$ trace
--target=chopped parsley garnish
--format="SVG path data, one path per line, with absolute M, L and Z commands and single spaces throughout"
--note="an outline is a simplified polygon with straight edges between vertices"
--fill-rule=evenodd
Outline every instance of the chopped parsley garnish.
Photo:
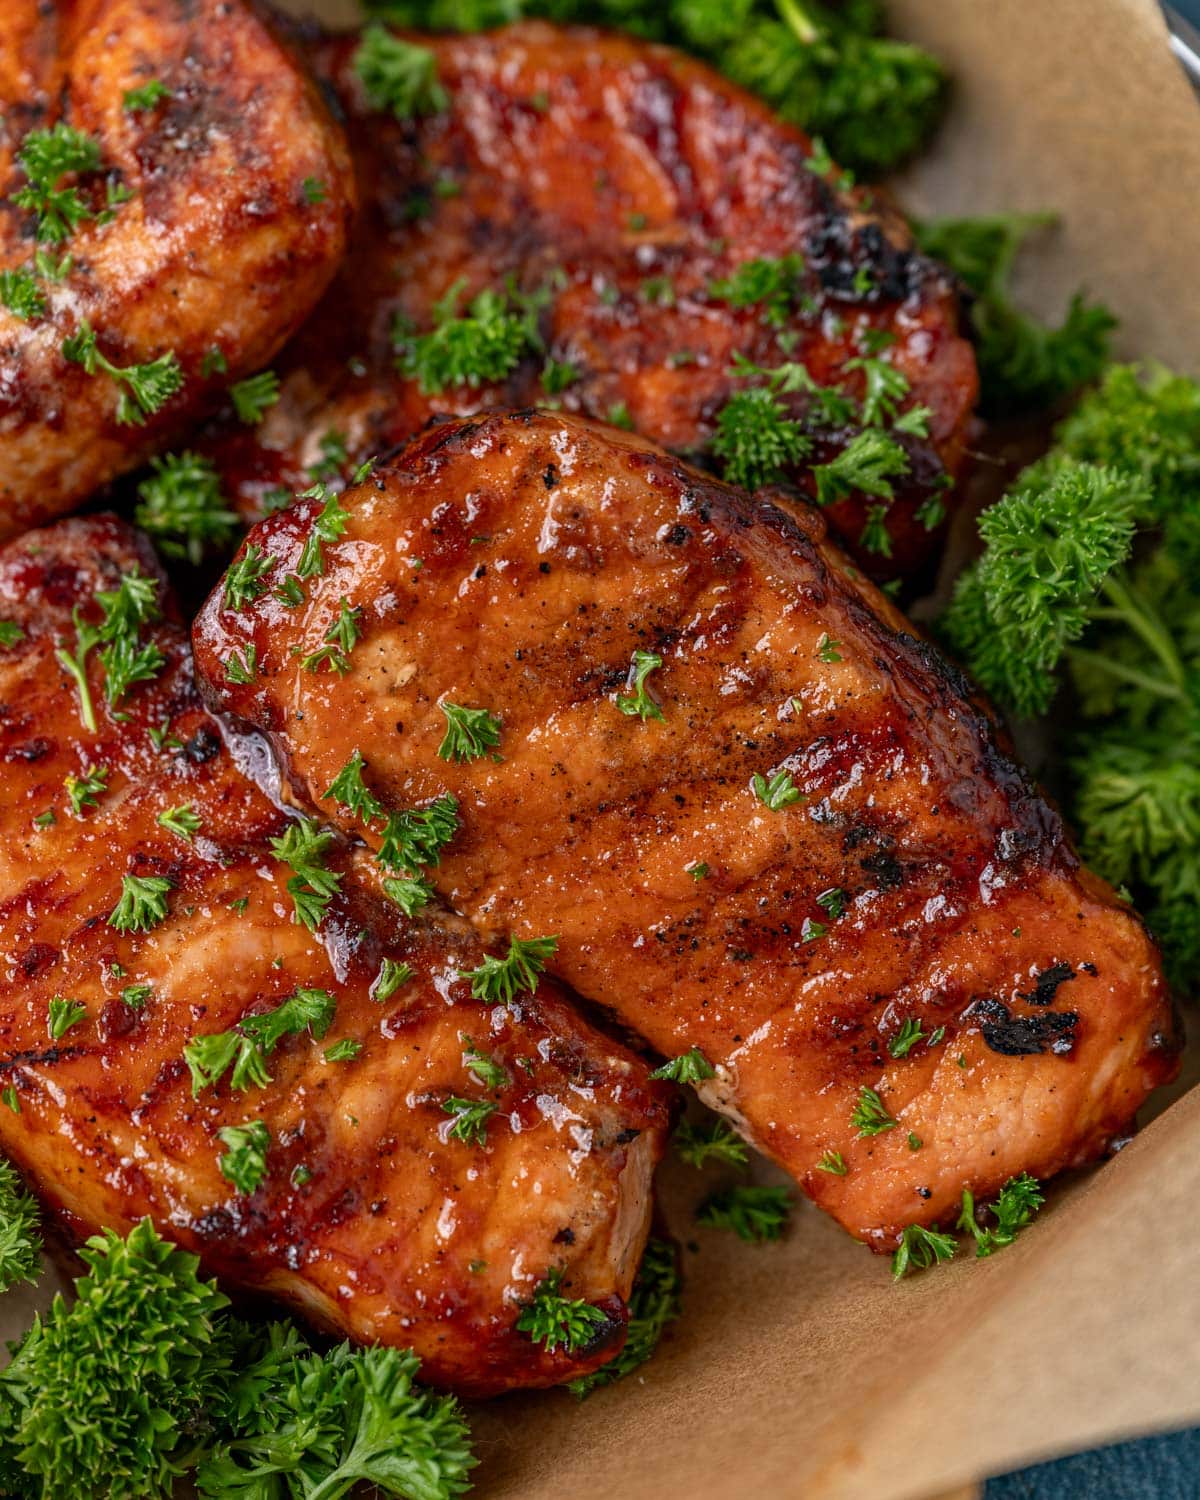
M 14 1113 L 21 1114 L 21 1106 L 18 1092 L 15 1086 L 10 1084 L 6 1086 L 0 1094 L 0 1101 Z
M 502 721 L 486 709 L 464 707 L 444 700 L 439 706 L 447 721 L 446 733 L 438 749 L 438 756 L 444 760 L 463 762 L 479 758 L 499 744 Z
M 842 1176 L 847 1175 L 849 1168 L 841 1152 L 833 1150 L 826 1150 L 816 1165 L 816 1169 L 831 1175 Z
M 486 1101 L 475 1101 L 451 1095 L 442 1102 L 442 1110 L 454 1118 L 454 1122 L 449 1128 L 448 1135 L 467 1144 L 482 1145 L 486 1143 L 487 1123 L 491 1115 L 496 1112 L 497 1105 Z
M 121 1001 L 133 1009 L 140 1009 L 151 996 L 153 992 L 152 986 L 145 984 L 127 986 L 121 990 L 120 995 Z
M 83 1003 L 70 1000 L 64 997 L 55 995 L 49 1002 L 48 1011 L 48 1031 L 51 1039 L 57 1041 L 72 1027 L 86 1018 L 88 1009 Z
M 380 970 L 372 984 L 369 997 L 378 1004 L 387 1000 L 399 989 L 414 977 L 414 971 L 407 963 L 384 957 L 381 962 Z
M 575 366 L 568 362 L 562 362 L 547 356 L 541 374 L 541 383 L 546 396 L 553 397 L 561 394 L 579 379 L 579 372 Z
M 152 536 L 163 555 L 199 564 L 208 550 L 226 547 L 236 533 L 239 517 L 224 504 L 219 478 L 213 463 L 189 450 L 151 460 L 151 473 L 138 484 L 135 523 Z
M 745 1185 L 724 1189 L 709 1196 L 697 1210 L 696 1221 L 703 1226 L 730 1229 L 744 1241 L 761 1243 L 780 1240 L 790 1218 L 792 1199 L 788 1189 L 780 1187 Z
M 381 882 L 384 892 L 408 917 L 413 916 L 432 901 L 436 894 L 431 884 L 423 877 L 390 877 Z
M 349 456 L 346 448 L 344 435 L 332 428 L 320 438 L 319 445 L 321 456 L 316 462 L 308 467 L 308 477 L 314 482 L 335 480 L 349 463 Z
M 892 1262 L 893 1279 L 900 1280 L 910 1268 L 924 1269 L 933 1264 L 952 1259 L 957 1249 L 957 1242 L 953 1235 L 932 1230 L 920 1225 L 909 1225 L 904 1229 L 900 1243 L 893 1255 Z
M 792 308 L 804 267 L 803 259 L 799 255 L 790 254 L 778 259 L 753 259 L 740 264 L 731 277 L 711 282 L 707 291 L 711 299 L 740 308 L 762 306 L 762 321 L 777 328 L 785 323 Z
M 323 795 L 322 800 L 332 798 L 367 827 L 375 820 L 384 816 L 384 807 L 366 787 L 362 773 L 367 763 L 356 748 L 350 759 L 339 772 Z
M 417 871 L 420 867 L 439 864 L 441 851 L 452 841 L 459 827 L 457 799 L 448 793 L 438 797 L 428 807 L 418 810 L 406 810 L 388 815 L 376 859 L 382 864 L 393 870 Z
M 315 177 L 310 176 L 305 178 L 302 184 L 302 190 L 306 203 L 310 206 L 318 206 L 327 199 L 327 189 L 324 183 Z
M 710 872 L 710 866 L 705 862 L 701 861 L 687 867 L 687 873 L 689 873 L 694 881 L 698 882 L 708 876 Z
M 147 417 L 156 414 L 183 386 L 183 373 L 173 350 L 147 363 L 121 367 L 108 360 L 98 349 L 95 334 L 87 320 L 83 319 L 73 334 L 64 339 L 61 350 L 64 359 L 81 365 L 89 376 L 101 371 L 125 388 L 119 394 L 116 415 L 117 423 L 128 425 L 143 425 Z
M 327 868 L 326 856 L 336 839 L 331 831 L 323 829 L 313 820 L 302 817 L 289 825 L 283 835 L 270 839 L 270 848 L 275 858 L 289 865 L 294 873 L 287 887 L 294 904 L 294 920 L 315 931 L 324 917 L 331 901 L 340 889 L 341 875 Z
M 18 1174 L 10 1162 L 0 1158 L 0 1293 L 7 1291 L 20 1282 L 36 1283 L 40 1270 L 41 1237 L 38 1228 L 39 1216 L 37 1202 L 24 1187 Z
M 899 1030 L 887 1043 L 888 1050 L 892 1057 L 898 1059 L 905 1058 L 915 1045 L 926 1037 L 922 1030 L 920 1020 L 911 1017 L 905 1019 Z
M 460 1041 L 463 1045 L 462 1061 L 464 1066 L 483 1087 L 495 1091 L 503 1089 L 510 1082 L 510 1075 L 504 1067 L 495 1061 L 491 1055 L 477 1048 L 470 1037 L 465 1034 L 460 1034 Z
M 674 1246 L 665 1240 L 651 1238 L 647 1243 L 645 1253 L 629 1299 L 629 1320 L 625 1345 L 616 1357 L 595 1371 L 568 1382 L 568 1389 L 581 1400 L 594 1390 L 624 1377 L 644 1363 L 652 1356 L 667 1324 L 679 1316 L 681 1280 Z
M 314 576 L 322 576 L 324 572 L 323 544 L 336 542 L 344 534 L 349 518 L 349 513 L 340 503 L 336 495 L 328 494 L 323 484 L 318 484 L 302 494 L 301 498 L 320 499 L 323 503 L 320 511 L 314 519 L 304 545 L 297 567 L 297 577 L 302 580 Z
M 816 504 L 825 506 L 835 503 L 857 492 L 890 501 L 895 496 L 891 480 L 906 475 L 910 468 L 908 456 L 902 447 L 886 434 L 876 430 L 867 430 L 857 434 L 846 447 L 828 463 L 813 466 L 812 472 L 816 485 Z
M 100 629 L 83 620 L 79 606 L 75 606 L 72 613 L 76 638 L 74 652 L 61 645 L 56 648 L 55 655 L 57 661 L 74 680 L 79 700 L 80 717 L 85 729 L 94 734 L 97 728 L 94 705 L 87 673 L 87 655 L 101 639 Z
M 857 1135 L 861 1138 L 876 1135 L 896 1127 L 897 1121 L 890 1115 L 877 1091 L 864 1085 L 861 1089 L 858 1100 L 851 1114 L 851 1124 L 856 1127 Z
M 253 1120 L 241 1126 L 222 1127 L 218 1132 L 219 1139 L 229 1149 L 218 1157 L 218 1166 L 221 1173 L 241 1194 L 252 1194 L 265 1178 L 267 1170 L 266 1156 L 271 1143 L 269 1128 L 261 1120 Z
M 303 604 L 306 598 L 302 585 L 294 575 L 289 575 L 273 592 L 273 597 L 288 608 L 294 608 Z
M 350 672 L 349 656 L 359 638 L 358 622 L 361 615 L 361 607 L 350 608 L 344 595 L 340 600 L 339 614 L 325 633 L 323 646 L 302 660 L 301 669 L 317 672 L 325 662 L 341 676 Z
M 224 608 L 234 611 L 240 611 L 267 591 L 263 576 L 275 566 L 276 559 L 252 542 L 225 574 L 223 594 Z
M 770 810 L 777 811 L 803 800 L 802 794 L 795 786 L 789 772 L 782 769 L 773 773 L 769 779 L 757 772 L 752 778 L 751 785 L 756 798 Z
M 398 120 L 439 113 L 449 107 L 449 95 L 438 80 L 437 61 L 433 51 L 393 36 L 383 25 L 373 23 L 364 28 L 361 42 L 354 56 L 353 64 L 372 109 L 391 112 Z
M 801 940 L 806 943 L 816 941 L 828 934 L 828 925 L 806 916 L 803 921 L 801 929 Z
M 168 911 L 167 893 L 172 887 L 171 879 L 160 876 L 140 876 L 127 874 L 122 877 L 122 893 L 118 904 L 108 918 L 108 924 L 119 931 L 148 931 L 166 918 Z
M 868 508 L 866 519 L 859 536 L 859 544 L 864 550 L 886 558 L 892 558 L 892 546 L 887 524 L 888 506 L 876 503 Z
M 99 655 L 106 672 L 105 696 L 111 706 L 119 703 L 132 686 L 140 682 L 153 680 L 165 664 L 167 658 L 155 643 L 139 644 L 134 635 L 122 634 L 101 649 Z
M 828 634 L 824 634 L 819 642 L 817 653 L 819 660 L 826 664 L 841 663 L 844 659 L 838 649 L 842 643 L 829 637 Z
M 511 1005 L 520 992 L 536 992 L 539 977 L 544 970 L 547 962 L 556 953 L 558 938 L 552 936 L 532 939 L 511 938 L 507 955 L 503 958 L 487 955 L 476 969 L 459 972 L 458 977 L 470 981 L 472 996 L 491 1004 Z
M 651 1072 L 649 1078 L 684 1083 L 695 1084 L 713 1078 L 716 1070 L 699 1047 L 692 1047 L 689 1051 L 670 1060 Z
M 262 422 L 267 410 L 278 401 L 280 394 L 279 379 L 273 370 L 265 370 L 230 386 L 228 392 L 239 420 L 246 425 L 256 425 Z
M 997 1199 L 982 1211 L 995 1221 L 995 1228 L 981 1226 L 977 1218 L 974 1197 L 970 1190 L 963 1191 L 961 1213 L 956 1227 L 971 1234 L 976 1240 L 976 1258 L 983 1258 L 1012 1243 L 1021 1229 L 1027 1226 L 1045 1201 L 1039 1182 L 1026 1172 L 1009 1179 L 1003 1186 Z
M 248 643 L 243 652 L 233 651 L 225 662 L 226 678 L 233 683 L 243 685 L 252 684 L 257 678 L 257 646 L 253 643 Z
M 216 1086 L 231 1068 L 231 1087 L 240 1092 L 253 1087 L 265 1087 L 272 1079 L 265 1063 L 284 1037 L 308 1032 L 318 1041 L 324 1037 L 333 1021 L 336 1005 L 334 998 L 326 990 L 301 987 L 272 1010 L 243 1017 L 235 1029 L 193 1037 L 185 1046 L 183 1055 L 191 1074 L 193 1097 L 198 1096 L 203 1089 Z
M 730 483 L 752 491 L 783 480 L 791 468 L 802 460 L 811 450 L 811 441 L 798 422 L 789 417 L 776 394 L 764 386 L 733 394 L 719 414 L 711 444 L 712 452 L 724 462 L 724 478 Z
M 560 1294 L 563 1272 L 561 1268 L 554 1268 L 536 1288 L 531 1302 L 523 1308 L 516 1325 L 518 1331 L 528 1334 L 532 1341 L 543 1345 L 552 1354 L 561 1344 L 570 1354 L 586 1346 L 609 1322 L 605 1312 L 581 1299 L 568 1299 Z
M 25 630 L 15 622 L 10 620 L 0 620 L 0 648 L 9 649 L 25 639 Z
M 201 377 L 206 380 L 217 374 L 226 374 L 228 370 L 228 364 L 225 354 L 218 345 L 213 345 L 208 349 L 203 357 L 201 365 Z
M 864 392 L 861 405 L 861 422 L 864 427 L 880 427 L 894 424 L 898 418 L 899 404 L 910 391 L 910 383 L 906 376 L 887 359 L 869 356 L 859 356 L 847 360 L 843 366 L 843 372 L 861 372 L 864 383 Z
M 46 307 L 45 298 L 32 272 L 22 269 L 0 271 L 0 301 L 15 316 L 27 321 L 44 315 Z
M 638 716 L 643 722 L 648 719 L 663 720 L 664 716 L 661 706 L 650 694 L 646 687 L 646 681 L 650 673 L 661 668 L 663 664 L 661 656 L 639 649 L 635 650 L 631 669 L 632 679 L 629 693 L 617 694 L 616 703 L 621 713 L 630 716 Z
M 202 820 L 191 804 L 184 804 L 179 806 L 165 810 L 158 815 L 157 821 L 160 826 L 191 844 L 194 835 L 202 828 Z
M 56 185 L 66 174 L 89 174 L 99 168 L 101 159 L 98 144 L 89 136 L 61 121 L 50 129 L 29 131 L 16 158 L 27 179 L 27 185 L 12 195 L 12 203 L 37 215 L 37 239 L 44 243 L 60 243 L 68 239 L 82 222 L 96 216 L 75 187 L 60 188 Z
M 922 1149 L 924 1143 L 920 1137 L 914 1132 L 909 1132 L 907 1136 L 907 1143 L 909 1150 L 914 1151 Z
M 98 805 L 98 798 L 107 788 L 109 768 L 102 765 L 86 771 L 79 777 L 69 774 L 65 779 L 64 786 L 72 811 L 76 817 L 82 818 L 84 807 L 94 807 Z
M 357 1040 L 344 1037 L 326 1049 L 323 1054 L 324 1060 L 329 1063 L 351 1061 L 358 1057 L 363 1049 L 363 1043 Z
M 123 109 L 130 113 L 151 110 L 163 101 L 172 97 L 172 91 L 160 79 L 154 78 L 138 88 L 127 90 L 123 97 Z
M 703 1168 L 711 1160 L 734 1166 L 744 1166 L 748 1159 L 748 1147 L 725 1120 L 717 1118 L 697 1125 L 685 1120 L 681 1121 L 673 1136 L 674 1148 L 683 1161 L 698 1169 Z
M 516 293 L 511 286 L 502 293 L 488 287 L 476 294 L 462 314 L 458 311 L 467 283 L 461 279 L 433 306 L 433 329 L 418 336 L 402 323 L 393 331 L 398 361 L 405 374 L 418 380 L 422 395 L 437 394 L 453 386 L 476 386 L 505 379 L 528 353 L 541 351 L 542 343 L 536 320 L 543 297 Z
M 836 921 L 845 912 L 847 899 L 846 893 L 840 888 L 834 887 L 821 892 L 816 898 L 816 902 L 827 914 L 831 921 Z

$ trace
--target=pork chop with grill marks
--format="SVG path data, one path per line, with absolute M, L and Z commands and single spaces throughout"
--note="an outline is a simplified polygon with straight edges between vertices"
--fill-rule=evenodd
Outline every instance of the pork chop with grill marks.
M 218 404 L 226 387 L 258 370 L 299 326 L 326 288 L 345 247 L 353 181 L 344 137 L 302 67 L 260 13 L 240 0 L 4 0 L 0 20 L 0 271 L 22 279 L 25 301 L 8 292 L 0 303 L 0 539 L 73 509 L 103 484 L 167 445 Z M 23 155 L 36 148 L 37 132 L 79 131 L 94 155 L 75 158 L 85 170 L 50 173 L 51 192 L 72 196 L 74 210 L 49 216 L 14 200 L 32 186 Z M 178 372 L 144 408 L 98 358 L 122 370 L 173 358 Z M 66 357 L 87 326 L 95 338 L 95 355 Z
M 474 1000 L 462 975 L 482 963 L 482 948 L 466 922 L 434 907 L 408 921 L 336 850 L 328 861 L 341 883 L 315 932 L 293 920 L 292 872 L 269 848 L 290 823 L 239 771 L 218 725 L 197 700 L 185 630 L 165 619 L 142 633 L 166 658 L 159 673 L 109 707 L 95 648 L 86 659 L 97 730 L 82 725 L 76 691 L 54 652 L 75 649 L 74 609 L 87 624 L 98 618 L 95 596 L 135 570 L 153 574 L 153 556 L 122 523 L 103 516 L 60 523 L 0 549 L 0 754 L 5 785 L 0 817 L 0 1146 L 77 1239 L 107 1225 L 125 1233 L 144 1214 L 233 1288 L 270 1293 L 335 1333 L 414 1348 L 430 1381 L 472 1394 L 557 1383 L 608 1360 L 623 1343 L 628 1295 L 648 1226 L 651 1170 L 662 1150 L 668 1108 L 641 1060 L 582 1021 L 552 979 L 507 1007 Z M 198 1037 L 220 1034 L 315 991 L 334 1012 L 266 1051 L 267 1080 L 193 1088 L 183 1048 Z M 547 1352 L 516 1327 L 523 1303 L 557 1269 L 565 1296 L 586 1298 L 604 1311 L 585 1348 Z M 219 1163 L 237 1146 L 218 1132 L 260 1121 L 268 1131 L 262 1183 L 229 1181 Z M 113 926 L 125 876 L 167 882 L 143 926 Z M 454 1134 L 453 1099 L 482 1109 L 481 1129 Z
M 452 423 L 428 433 L 339 502 L 312 499 L 262 522 L 249 536 L 270 581 L 299 591 L 293 608 L 268 593 L 235 611 L 214 593 L 193 630 L 199 669 L 210 699 L 267 734 L 295 794 L 377 846 L 378 822 L 364 828 L 332 784 L 349 764 L 385 810 L 419 806 L 448 787 L 461 803 L 463 827 L 432 876 L 440 893 L 477 924 L 558 938 L 553 971 L 614 1011 L 667 1056 L 699 1048 L 716 1072 L 700 1090 L 855 1235 L 886 1248 L 907 1225 L 946 1221 L 967 1186 L 984 1198 L 1023 1170 L 1040 1178 L 1095 1157 L 1127 1132 L 1150 1088 L 1174 1074 L 1177 1043 L 1157 951 L 1137 916 L 1077 860 L 1055 812 L 997 744 L 994 726 L 950 667 L 825 539 L 817 512 L 789 514 L 701 475 L 645 443 L 567 416 L 521 412 Z M 357 611 L 360 636 L 340 675 L 312 657 L 342 606 Z M 225 662 L 255 648 L 256 679 L 230 683 Z
M 343 448 L 350 466 L 414 435 L 434 412 L 465 414 L 489 407 L 560 403 L 565 410 L 628 423 L 657 443 L 722 468 L 714 443 L 719 414 L 733 393 L 763 380 L 733 375 L 735 355 L 773 369 L 789 361 L 818 386 L 847 391 L 857 409 L 868 379 L 899 379 L 898 413 L 927 407 L 927 437 L 897 434 L 911 465 L 887 514 L 887 554 L 860 547 L 862 565 L 882 573 L 911 571 L 933 551 L 947 494 L 942 486 L 959 473 L 978 385 L 972 350 L 961 335 L 958 290 L 946 271 L 913 250 L 908 228 L 879 199 L 846 187 L 834 167 L 812 170 L 810 141 L 706 66 L 670 49 L 607 32 L 525 23 L 480 35 L 406 38 L 433 53 L 447 107 L 401 121 L 374 105 L 356 69 L 358 36 L 319 40 L 309 52 L 318 75 L 331 81 L 346 113 L 361 206 L 344 266 L 320 308 L 278 364 L 283 397 L 257 428 L 228 423 L 214 452 L 240 510 L 254 516 L 334 471 Z M 479 383 L 432 383 L 404 363 L 449 293 L 459 316 L 482 291 L 514 305 L 513 288 L 536 325 L 537 339 L 517 340 L 506 377 Z M 812 444 L 813 462 L 830 460 L 853 435 L 855 416 L 796 389 L 778 398 Z M 856 548 L 877 498 L 851 493 L 830 507 L 831 524 Z M 755 261 L 786 272 L 767 296 L 749 279 L 737 293 L 720 287 Z M 785 463 L 785 477 L 811 489 L 806 466 Z

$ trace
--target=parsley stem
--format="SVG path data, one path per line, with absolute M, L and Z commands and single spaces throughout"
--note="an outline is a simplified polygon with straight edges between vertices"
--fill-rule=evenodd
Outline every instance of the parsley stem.
M 785 23 L 803 45 L 810 46 L 816 43 L 821 37 L 821 32 L 797 0 L 776 0 L 777 8 Z
M 1170 680 L 1177 690 L 1176 697 L 1182 692 L 1187 677 L 1171 637 L 1146 600 L 1137 594 L 1130 585 L 1117 576 L 1109 576 L 1102 586 L 1102 592 L 1113 604 L 1127 623 L 1147 644 L 1163 664 Z
M 1100 652 L 1071 646 L 1066 653 L 1072 661 L 1085 663 L 1091 668 L 1138 687 L 1157 696 L 1172 700 L 1179 700 L 1183 695 L 1180 689 L 1150 674 L 1141 672 L 1109 657 Z
M 97 725 L 92 698 L 86 672 L 86 650 L 79 652 L 78 659 L 61 646 L 56 651 L 55 655 L 61 666 L 69 673 L 76 683 L 79 697 L 80 715 L 84 728 L 93 734 L 97 731 Z

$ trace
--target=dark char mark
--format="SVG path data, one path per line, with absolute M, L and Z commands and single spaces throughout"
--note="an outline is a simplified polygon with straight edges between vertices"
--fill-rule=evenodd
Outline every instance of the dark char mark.
M 1033 1055 L 1050 1051 L 1058 1055 L 1068 1055 L 1073 1049 L 1079 1015 L 1075 1012 L 1046 1011 L 1032 1016 L 1016 1016 L 1004 1002 L 991 997 L 974 1000 L 963 1013 L 963 1019 L 976 1018 L 981 1021 L 981 1032 L 987 1046 L 996 1053 L 1007 1056 Z
M 1074 978 L 1076 973 L 1068 962 L 1058 962 L 1036 976 L 1035 987 L 1032 991 L 1021 992 L 1021 998 L 1031 1004 L 1039 1006 L 1047 1006 L 1053 1001 L 1060 985 Z

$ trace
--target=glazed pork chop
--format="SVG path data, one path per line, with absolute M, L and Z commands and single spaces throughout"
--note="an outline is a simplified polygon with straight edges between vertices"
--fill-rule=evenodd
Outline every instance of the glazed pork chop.
M 431 874 L 433 885 L 475 924 L 558 940 L 551 969 L 615 1012 L 666 1056 L 689 1055 L 702 1092 L 852 1233 L 883 1249 L 908 1225 L 945 1221 L 967 1186 L 983 1197 L 1023 1170 L 1041 1178 L 1094 1157 L 1124 1135 L 1151 1087 L 1174 1074 L 1176 1042 L 1157 951 L 1136 915 L 1077 861 L 1056 814 L 997 744 L 995 728 L 959 677 L 825 538 L 817 512 L 789 513 L 711 480 L 643 442 L 562 414 L 520 413 L 450 423 L 431 431 L 341 499 L 310 499 L 257 525 L 235 569 L 249 558 L 272 589 L 234 609 L 214 592 L 193 629 L 199 672 L 211 701 L 267 734 L 294 794 L 379 849 L 380 816 L 450 793 L 460 802 L 462 827 Z M 336 671 L 314 655 L 342 609 L 356 612 L 357 640 Z M 254 680 L 231 682 L 228 661 L 256 652 Z
M 380 103 L 356 35 L 319 41 L 309 55 L 345 109 L 361 204 L 345 264 L 320 308 L 278 364 L 283 396 L 259 427 L 226 424 L 214 452 L 239 509 L 252 516 L 291 498 L 291 492 L 410 438 L 435 413 L 467 414 L 492 406 L 550 405 L 631 426 L 674 451 L 725 469 L 721 414 L 734 393 L 756 387 L 784 420 L 781 452 L 752 430 L 768 419 L 751 406 L 734 471 L 747 483 L 779 476 L 811 489 L 806 461 L 829 462 L 844 448 L 864 418 L 896 432 L 909 472 L 893 477 L 894 501 L 851 488 L 830 504 L 830 521 L 872 571 L 911 571 L 933 549 L 950 481 L 960 470 L 978 383 L 972 351 L 961 335 L 958 291 L 945 271 L 916 252 L 901 218 L 812 158 L 811 142 L 709 68 L 670 49 L 613 34 L 529 22 L 481 35 L 405 38 L 431 54 L 442 93 L 422 101 L 431 113 L 399 120 Z M 488 376 L 465 379 L 450 347 L 491 339 Z M 737 356 L 779 375 L 734 373 Z
M 4 0 L 0 16 L 0 539 L 74 508 L 104 482 L 144 461 L 216 406 L 228 386 L 257 371 L 298 327 L 324 291 L 345 247 L 353 184 L 344 138 L 300 66 L 256 10 L 242 0 Z
M 408 921 L 329 835 L 287 864 L 272 843 L 301 828 L 252 787 L 195 692 L 185 631 L 173 621 L 144 622 L 136 649 L 155 648 L 164 660 L 110 706 L 98 646 L 84 662 L 95 730 L 81 723 L 81 699 L 62 658 L 135 572 L 159 591 L 152 555 L 121 522 L 101 517 L 62 522 L 0 550 L 0 747 L 6 787 L 0 819 L 0 1145 L 77 1240 L 105 1225 L 124 1232 L 145 1214 L 233 1288 L 270 1293 L 335 1333 L 414 1348 L 430 1381 L 469 1394 L 556 1383 L 608 1360 L 623 1344 L 627 1298 L 648 1227 L 652 1168 L 662 1149 L 668 1109 L 645 1064 L 584 1022 L 549 978 L 508 1005 L 475 999 L 468 979 L 486 956 L 466 922 L 433 907 Z M 561 1276 L 561 1295 L 586 1299 L 602 1309 L 584 1348 L 547 1352 L 516 1325 L 539 1283 Z M 307 900 L 314 928 L 292 915 Z

